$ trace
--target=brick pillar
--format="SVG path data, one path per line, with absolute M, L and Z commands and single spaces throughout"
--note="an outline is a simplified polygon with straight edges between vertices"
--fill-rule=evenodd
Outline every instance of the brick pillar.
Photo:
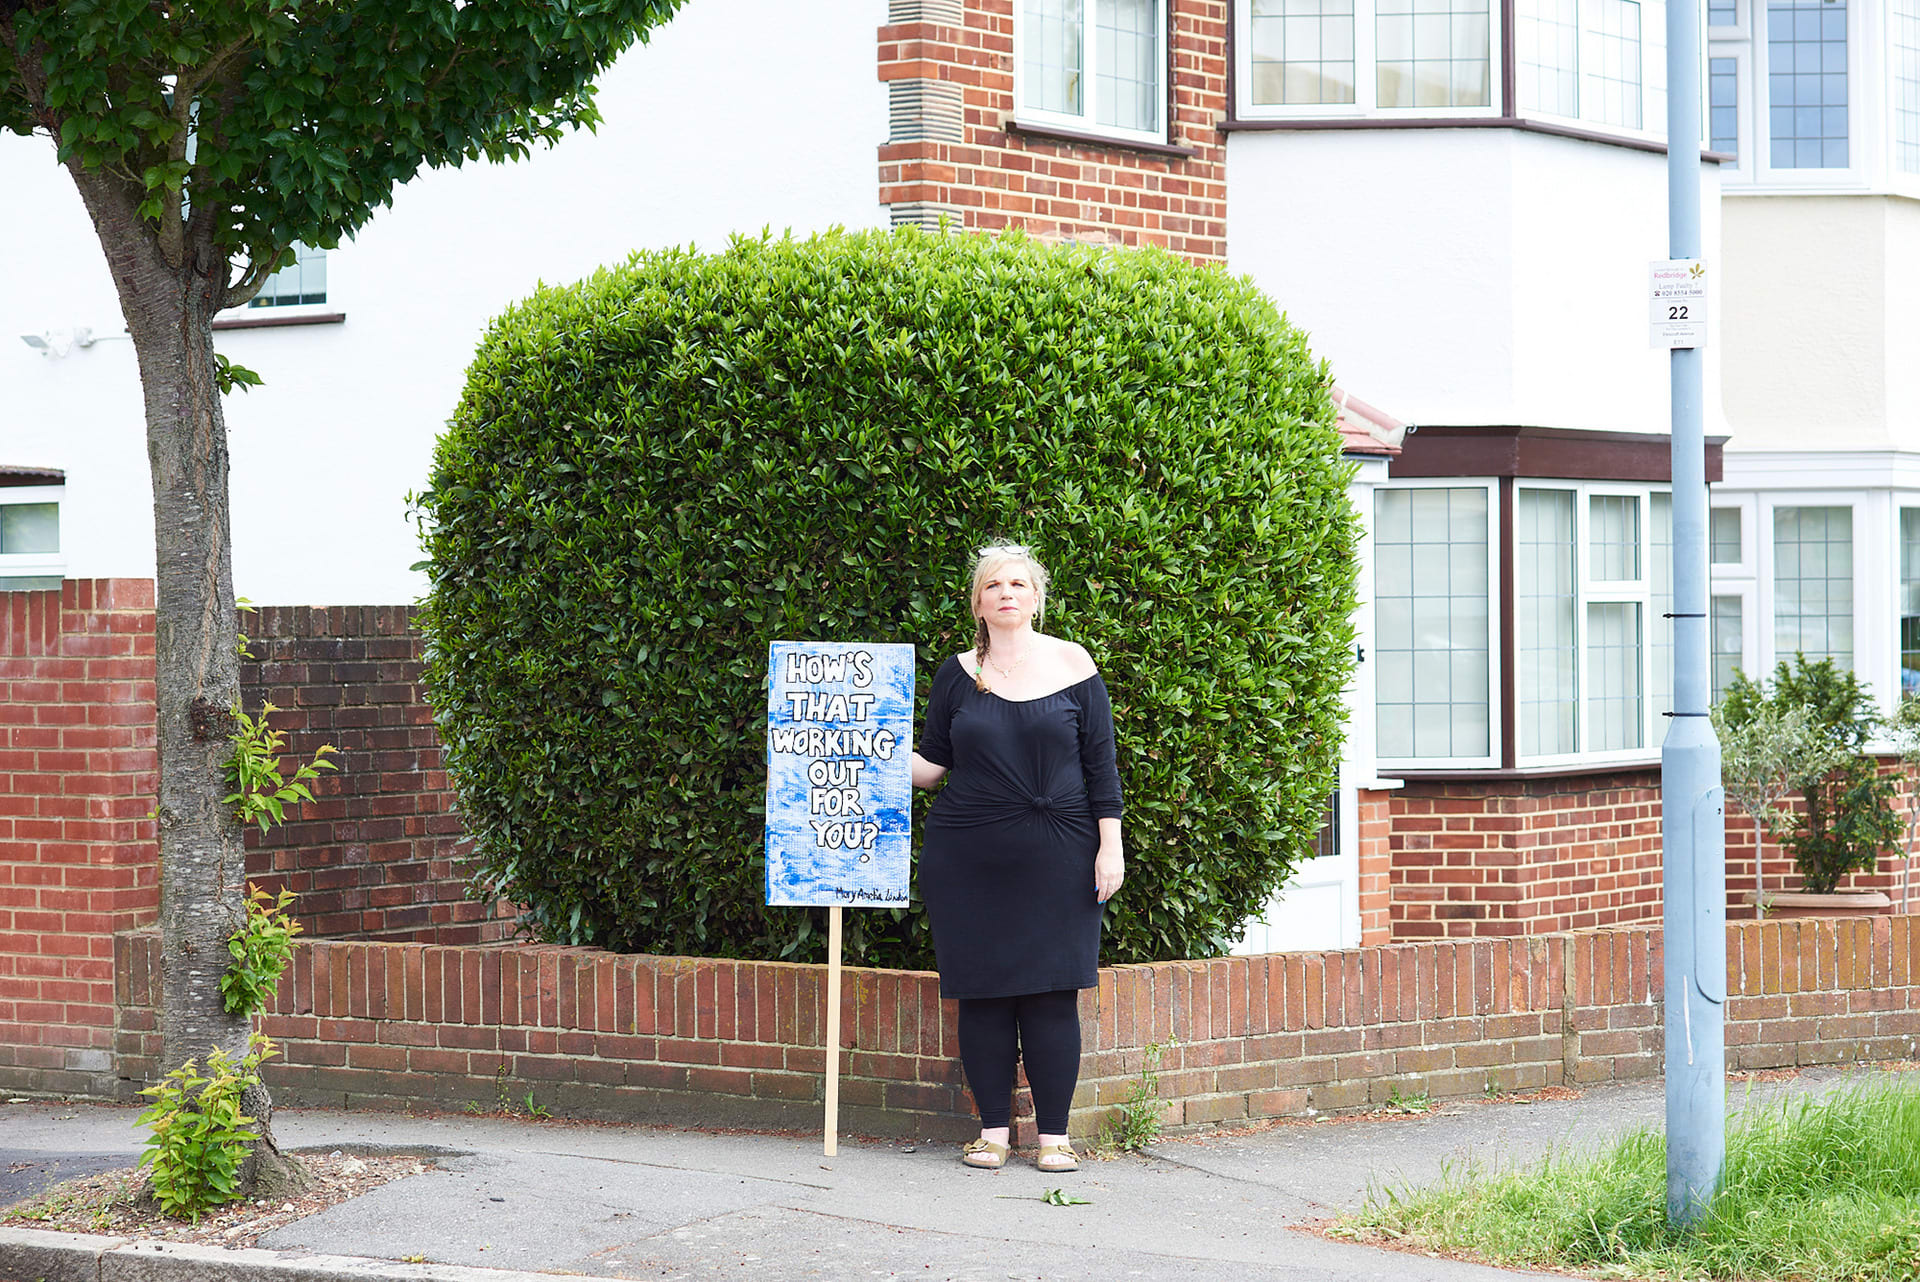
M 1361 946 L 1383 945 L 1391 942 L 1392 859 L 1391 836 L 1392 831 L 1391 792 L 1360 789 L 1357 793 L 1357 841 Z
M 147 579 L 67 580 L 58 591 L 0 592 L 0 1086 L 11 1090 L 114 1094 L 114 933 L 153 922 L 158 910 L 157 834 L 151 815 L 157 788 L 153 584 Z

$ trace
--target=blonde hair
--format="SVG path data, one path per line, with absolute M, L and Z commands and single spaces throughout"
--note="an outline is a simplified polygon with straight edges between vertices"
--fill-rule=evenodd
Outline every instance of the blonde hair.
M 975 649 L 976 657 L 976 689 L 983 692 L 988 689 L 984 674 L 991 641 L 990 629 L 983 616 L 978 614 L 980 593 L 991 575 L 1002 566 L 1017 561 L 1027 565 L 1038 598 L 1034 623 L 1037 629 L 1044 616 L 1047 597 L 1048 573 L 1028 546 L 1011 543 L 995 543 L 978 550 L 971 578 L 969 611 L 976 619 Z

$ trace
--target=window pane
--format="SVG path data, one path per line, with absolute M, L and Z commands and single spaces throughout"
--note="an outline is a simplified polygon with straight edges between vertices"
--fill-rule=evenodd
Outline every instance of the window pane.
M 1255 0 L 1251 18 L 1253 101 L 1261 105 L 1353 103 L 1354 99 L 1354 0 Z
M 1741 538 L 1741 509 L 1723 508 L 1711 508 L 1709 522 L 1710 563 L 1717 565 L 1738 565 L 1742 561 Z
M 1710 622 L 1710 658 L 1713 701 L 1718 702 L 1741 664 L 1743 619 L 1741 598 L 1737 596 L 1716 596 L 1711 599 Z
M 1776 167 L 1845 168 L 1849 163 L 1846 13 L 1845 0 L 1768 0 L 1770 163 Z
M 1581 6 L 1583 21 L 1581 36 L 1582 90 L 1581 117 L 1590 121 L 1639 128 L 1642 120 L 1641 76 L 1641 13 L 1637 0 L 1584 0 Z
M 1737 59 L 1716 57 L 1709 59 L 1709 133 L 1711 150 L 1737 156 L 1739 139 L 1739 113 Z
M 1377 66 L 1377 102 L 1382 108 L 1487 106 L 1491 101 L 1490 60 L 1490 22 L 1487 0 L 1378 0 L 1376 16 Z
M 1903 507 L 1900 511 L 1900 605 L 1899 609 L 1900 687 L 1904 695 L 1920 695 L 1920 509 Z
M 1579 114 L 1576 64 L 1578 20 L 1575 0 L 1517 0 L 1516 27 L 1520 103 L 1523 109 L 1573 117 Z
M 1650 538 L 1648 575 L 1650 591 L 1650 618 L 1648 622 L 1651 652 L 1651 696 L 1655 715 L 1672 710 L 1673 621 L 1669 616 L 1673 610 L 1672 577 L 1673 565 L 1671 495 L 1657 491 L 1650 498 Z
M 1853 660 L 1853 581 L 1851 555 L 1851 507 L 1779 507 L 1774 514 L 1774 608 L 1775 650 L 1782 661 L 1802 652 L 1812 661 L 1830 657 L 1842 668 L 1851 669 Z
M 1888 13 L 1890 78 L 1889 97 L 1893 120 L 1895 164 L 1903 172 L 1920 174 L 1920 0 L 1890 0 Z
M 1084 115 L 1084 71 L 1083 44 L 1085 27 L 1082 0 L 1025 0 L 1021 15 L 1023 60 L 1021 71 L 1021 106 L 1072 115 Z
M 59 551 L 58 526 L 58 505 L 54 503 L 0 505 L 0 554 L 34 554 L 55 553 Z
M 1738 25 L 1735 0 L 1707 0 L 1708 25 L 1712 27 L 1733 27 Z
M 326 251 L 297 243 L 293 246 L 295 261 L 272 274 L 249 305 L 255 308 L 320 303 L 327 300 L 326 269 Z
M 1590 542 L 1590 578 L 1600 582 L 1637 582 L 1641 579 L 1639 499 L 1635 496 L 1595 495 L 1590 500 L 1589 526 Z
M 1159 0 L 1097 0 L 1100 61 L 1096 118 L 1100 124 L 1135 130 L 1151 131 L 1159 129 L 1160 75 Z
M 1488 510 L 1486 490 L 1477 487 L 1377 491 L 1375 527 L 1375 609 L 1377 752 L 1384 758 L 1472 758 L 1490 755 L 1490 637 L 1487 580 Z
M 1587 608 L 1587 668 L 1590 688 L 1588 750 L 1598 752 L 1637 748 L 1644 744 L 1641 680 L 1641 606 L 1637 603 L 1591 603 Z
M 1515 560 L 1515 600 L 1517 635 L 1516 689 L 1519 753 L 1524 757 L 1576 752 L 1577 660 L 1575 621 L 1574 495 L 1572 491 L 1523 489 L 1517 494 Z

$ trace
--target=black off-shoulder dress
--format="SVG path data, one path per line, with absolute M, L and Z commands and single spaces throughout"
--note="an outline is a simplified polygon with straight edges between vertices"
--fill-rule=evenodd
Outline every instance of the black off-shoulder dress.
M 1093 883 L 1099 819 L 1123 815 L 1109 695 L 1099 674 L 1037 699 L 1015 702 L 978 689 L 956 657 L 949 657 L 936 673 L 919 754 L 950 771 L 924 825 L 918 884 L 932 927 L 943 998 L 989 998 L 1096 986 L 1102 909 Z

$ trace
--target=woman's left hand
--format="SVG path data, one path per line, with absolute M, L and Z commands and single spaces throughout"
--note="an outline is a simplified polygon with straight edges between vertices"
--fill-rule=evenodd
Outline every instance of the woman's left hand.
M 1124 855 L 1116 842 L 1112 845 L 1103 844 L 1097 853 L 1094 865 L 1094 876 L 1097 901 L 1104 903 L 1118 890 L 1124 879 L 1125 873 Z

